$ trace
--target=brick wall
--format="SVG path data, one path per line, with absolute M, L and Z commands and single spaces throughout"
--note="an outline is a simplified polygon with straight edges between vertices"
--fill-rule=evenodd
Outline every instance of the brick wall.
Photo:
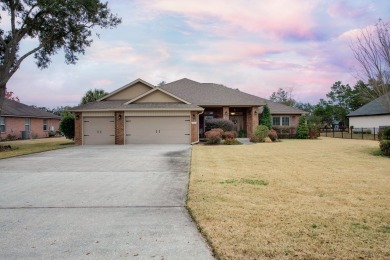
M 191 143 L 198 142 L 199 140 L 199 119 L 198 112 L 191 111 Z
M 123 145 L 125 143 L 124 136 L 124 124 L 125 120 L 124 113 L 123 111 L 119 112 L 115 112 L 115 144 L 119 145 Z
M 40 118 L 30 118 L 30 138 L 34 137 L 35 138 L 44 138 L 49 137 L 49 131 L 51 127 L 54 127 L 54 132 L 58 131 L 60 119 L 47 119 L 47 129 L 45 132 L 43 129 L 43 123 L 44 119 Z M 5 117 L 5 121 L 6 129 L 5 133 L 1 133 L 1 138 L 5 138 L 9 134 L 14 135 L 18 138 L 21 138 L 21 131 L 25 131 L 25 118 L 15 117 Z
M 76 145 L 82 145 L 82 113 L 80 112 L 76 112 L 75 115 L 75 135 L 74 140 Z

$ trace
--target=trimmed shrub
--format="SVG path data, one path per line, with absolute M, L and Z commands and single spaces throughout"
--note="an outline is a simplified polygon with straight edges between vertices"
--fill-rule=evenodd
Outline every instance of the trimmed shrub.
M 62 119 L 59 126 L 60 131 L 64 134 L 67 139 L 74 139 L 75 131 L 75 120 L 73 116 L 67 116 L 63 118 Z
M 206 124 L 206 131 L 208 131 L 212 129 L 220 128 L 221 129 L 225 132 L 228 131 L 232 131 L 234 126 L 232 121 L 224 119 L 210 119 L 205 122 Z
M 320 135 L 320 126 L 310 125 L 309 128 L 308 137 L 311 139 L 317 139 Z
M 278 135 L 276 131 L 277 130 L 271 129 L 270 129 L 268 133 L 268 137 L 274 142 L 280 141 L 278 139 Z
M 380 149 L 383 155 L 388 156 L 390 157 L 390 140 L 383 140 L 381 141 L 380 142 Z
M 390 126 L 386 126 L 388 127 L 380 128 L 378 134 L 378 139 L 379 141 L 384 140 L 390 140 Z
M 222 134 L 219 130 L 215 131 L 217 129 L 215 129 L 205 132 L 205 136 L 208 140 L 207 139 L 207 144 L 219 144 L 221 142 Z
M 221 136 L 221 139 L 224 133 L 223 129 L 219 128 L 214 128 L 209 131 L 214 131 L 218 132 Z
M 306 139 L 308 138 L 309 130 L 307 123 L 306 118 L 305 116 L 300 116 L 298 125 L 297 129 L 297 133 L 296 137 L 299 139 Z
M 260 124 L 266 126 L 270 129 L 272 128 L 272 119 L 268 105 L 265 105 L 263 109 L 263 111 L 261 115 Z
M 235 131 L 226 131 L 228 132 L 224 132 L 222 136 L 224 140 L 225 139 L 233 139 L 237 138 L 237 132 Z
M 264 140 L 265 143 L 272 143 L 273 141 L 268 137 L 267 136 Z
M 236 139 L 225 139 L 223 143 L 223 144 L 228 145 L 240 145 L 243 144 Z
M 17 140 L 17 136 L 16 135 L 8 134 L 5 139 L 7 141 L 13 141 Z
M 269 128 L 267 126 L 261 125 L 257 125 L 254 132 L 254 137 L 255 138 L 251 137 L 251 142 L 264 142 L 264 140 L 267 136 L 268 137 Z

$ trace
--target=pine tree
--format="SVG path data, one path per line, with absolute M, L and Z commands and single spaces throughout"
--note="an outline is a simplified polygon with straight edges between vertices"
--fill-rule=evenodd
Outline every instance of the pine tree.
M 263 125 L 268 127 L 268 129 L 271 129 L 272 127 L 272 120 L 269 108 L 268 109 L 268 105 L 265 105 L 261 116 L 260 125 Z
M 300 116 L 298 125 L 297 130 L 297 138 L 300 139 L 307 139 L 308 137 L 309 129 L 307 123 L 306 116 Z

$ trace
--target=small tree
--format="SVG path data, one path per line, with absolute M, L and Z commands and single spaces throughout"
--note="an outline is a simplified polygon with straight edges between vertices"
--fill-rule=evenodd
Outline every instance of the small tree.
M 272 127 L 272 120 L 270 112 L 268 105 L 265 105 L 262 113 L 261 116 L 260 124 L 268 127 L 268 129 L 271 129 Z
M 300 139 L 306 139 L 308 138 L 309 130 L 307 123 L 306 117 L 305 116 L 301 116 L 299 119 L 299 121 L 297 129 L 297 138 Z
M 72 139 L 73 141 L 75 134 L 75 120 L 73 115 L 71 116 L 68 115 L 62 119 L 60 123 L 59 130 L 64 134 L 67 139 Z
M 225 132 L 230 131 L 232 131 L 234 126 L 232 121 L 218 118 L 219 119 L 210 119 L 206 121 L 206 130 L 208 131 L 212 129 L 216 129 L 220 128 L 221 129 Z
M 256 126 L 254 133 L 254 134 L 250 139 L 251 142 L 255 142 L 256 143 L 260 142 L 264 142 L 265 138 L 268 137 L 269 129 L 267 126 L 263 125 L 258 125 L 260 126 Z

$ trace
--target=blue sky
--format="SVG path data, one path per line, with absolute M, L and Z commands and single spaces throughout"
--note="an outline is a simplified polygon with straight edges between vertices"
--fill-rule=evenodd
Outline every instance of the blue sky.
M 100 35 L 76 65 L 65 65 L 62 52 L 55 56 L 49 68 L 44 70 L 36 68 L 33 58 L 28 58 L 6 86 L 25 104 L 52 107 L 78 104 L 84 93 L 89 89 L 100 88 L 110 92 L 140 77 L 154 85 L 162 81 L 171 82 L 185 77 L 201 82 L 211 82 L 221 84 L 266 98 L 279 88 L 293 91 L 293 97 L 299 101 L 315 103 L 327 93 L 334 82 L 339 81 L 353 85 L 357 80 L 355 74 L 357 66 L 350 49 L 349 44 L 361 29 L 370 29 L 380 18 L 387 22 L 390 21 L 390 0 L 369 1 L 357 0 L 344 1 L 320 0 L 241 0 L 227 1 L 223 0 L 193 1 L 168 0 L 128 1 L 113 0 L 108 2 L 112 12 L 122 17 L 123 23 L 113 30 L 96 30 Z M 22 46 L 22 51 L 32 47 L 37 43 L 34 39 L 28 39 Z

